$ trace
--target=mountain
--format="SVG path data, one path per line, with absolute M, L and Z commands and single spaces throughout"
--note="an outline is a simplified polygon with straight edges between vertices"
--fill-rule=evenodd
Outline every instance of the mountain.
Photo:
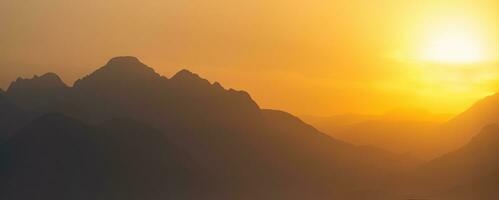
M 20 94 L 24 94 L 24 91 L 28 90 L 34 93 L 39 92 L 49 92 L 63 89 L 67 88 L 67 87 L 60 78 L 59 76 L 54 73 L 47 73 L 41 76 L 35 76 L 30 79 L 19 78 L 8 87 L 7 93 L 10 93 L 11 95 Z
M 352 114 L 335 115 L 331 116 L 324 117 L 316 116 L 303 116 L 303 119 L 308 122 L 315 126 L 324 132 L 334 134 L 338 130 L 350 126 L 355 126 L 358 124 L 369 122 L 374 123 L 378 122 L 387 124 L 394 123 L 394 124 L 401 123 L 405 123 L 409 124 L 414 123 L 427 123 L 440 124 L 449 120 L 453 116 L 444 114 L 434 114 L 426 110 L 418 108 L 397 108 L 380 115 Z
M 458 115 L 447 120 L 441 120 L 448 117 L 445 116 L 437 116 L 425 114 L 421 112 L 415 116 L 425 116 L 426 121 L 419 121 L 412 119 L 415 117 L 409 117 L 409 120 L 400 120 L 407 116 L 412 116 L 413 114 L 408 115 L 397 111 L 391 112 L 383 116 L 360 116 L 354 115 L 338 116 L 326 118 L 305 118 L 311 123 L 323 131 L 337 138 L 359 145 L 372 145 L 385 148 L 390 151 L 400 153 L 409 153 L 423 159 L 433 159 L 445 154 L 453 151 L 465 145 L 484 127 L 490 124 L 499 123 L 499 92 L 477 102 L 465 111 Z
M 32 108 L 36 110 L 48 110 L 52 112 L 60 112 L 79 119 L 91 124 L 98 124 L 116 118 L 131 118 L 171 134 L 172 141 L 180 146 L 191 146 L 194 154 L 206 154 L 211 151 L 223 151 L 220 146 L 225 145 L 237 145 L 236 141 L 230 141 L 229 138 L 239 135 L 239 146 L 251 139 L 241 137 L 253 137 L 253 132 L 262 132 L 263 122 L 259 107 L 246 92 L 231 90 L 226 90 L 216 83 L 212 84 L 197 75 L 186 70 L 182 70 L 170 79 L 160 76 L 151 68 L 140 62 L 137 58 L 129 57 L 118 57 L 112 59 L 104 66 L 87 76 L 77 81 L 69 91 L 58 91 L 52 101 L 42 104 L 36 103 L 25 105 L 26 108 Z M 31 94 L 26 99 L 19 97 L 14 99 L 22 104 L 29 101 L 32 91 L 27 89 L 23 93 Z M 208 141 L 219 140 L 215 145 L 211 145 Z M 199 155 L 199 159 L 206 159 L 206 155 Z M 213 163 L 207 159 L 206 163 Z M 40 91 L 35 93 L 45 93 Z M 225 152 L 216 152 L 220 154 Z
M 490 200 L 499 198 L 499 191 L 496 189 L 499 188 L 499 158 L 496 156 L 499 151 L 499 125 L 493 124 L 485 127 L 475 136 L 472 139 L 468 144 L 461 148 L 436 159 L 420 167 L 415 174 L 416 186 L 410 186 L 413 188 L 418 188 L 423 191 L 432 196 L 438 197 L 440 199 L 455 199 L 472 200 L 477 199 Z
M 316 127 L 322 131 L 326 133 L 330 134 L 334 136 L 336 131 L 341 128 L 368 121 L 375 120 L 380 117 L 376 115 L 368 115 L 346 114 L 343 115 L 336 115 L 324 117 L 322 116 L 311 116 L 309 115 L 305 116 L 301 116 L 302 119 Z
M 423 160 L 437 157 L 441 155 L 441 151 L 435 151 L 439 144 L 434 137 L 439 134 L 436 130 L 443 122 L 428 114 L 425 118 L 429 121 L 420 120 L 410 117 L 402 117 L 407 115 L 396 114 L 396 112 L 391 112 L 385 115 L 342 115 L 330 117 L 305 117 L 306 120 L 322 131 L 334 137 L 356 145 L 369 145 L 378 147 L 396 153 L 410 155 Z
M 30 118 L 30 114 L 26 111 L 20 108 L 16 105 L 10 100 L 8 98 L 3 92 L 0 92 L 0 143 L 4 142 L 11 134 L 28 122 Z
M 0 199 L 26 200 L 30 199 L 104 199 L 108 200 L 189 199 L 297 199 L 395 200 L 404 199 L 434 199 L 453 200 L 498 199 L 499 161 L 496 154 L 499 150 L 499 125 L 492 125 L 498 121 L 499 95 L 493 95 L 477 103 L 468 110 L 445 123 L 433 120 L 417 121 L 405 111 L 395 111 L 383 116 L 341 116 L 316 120 L 325 125 L 313 123 L 318 129 L 287 112 L 260 108 L 247 92 L 227 89 L 217 82 L 213 83 L 188 70 L 181 70 L 170 78 L 162 76 L 135 57 L 115 57 L 95 71 L 68 86 L 56 74 L 50 73 L 28 79 L 20 78 L 12 83 L 6 92 L 0 93 Z M 418 152 L 423 155 L 447 152 L 457 146 L 461 148 L 424 164 L 405 152 Z M 388 151 L 374 146 L 385 146 Z M 428 114 L 418 111 L 417 116 Z
M 56 114 L 49 114 L 34 120 L 13 136 L 2 148 L 0 172 L 0 198 L 21 200 L 36 199 L 146 199 L 170 198 L 179 199 L 188 182 L 188 169 L 184 161 L 188 160 L 171 145 L 161 133 L 130 120 L 114 120 L 97 127 L 89 126 L 77 120 Z
M 11 83 L 6 92 L 6 94 L 10 100 L 16 104 L 20 108 L 29 112 L 32 119 L 42 115 L 45 113 L 60 112 L 62 113 L 68 110 L 67 106 L 71 104 L 66 103 L 70 98 L 71 100 L 69 93 L 70 89 L 62 80 L 59 76 L 54 73 L 47 73 L 41 76 L 36 76 L 36 75 L 29 79 L 19 78 L 15 81 Z
M 477 102 L 465 111 L 450 120 L 441 126 L 438 131 L 445 134 L 444 138 L 445 137 L 450 141 L 449 148 L 456 149 L 465 144 L 470 140 L 484 127 L 490 124 L 499 123 L 499 93 L 495 94 L 487 97 Z
M 52 73 L 48 73 L 41 76 L 34 76 L 33 78 L 29 79 L 18 78 L 17 80 L 11 83 L 6 93 L 11 99 L 20 105 L 28 109 L 33 109 L 40 108 L 47 105 L 46 104 L 55 102 L 61 100 L 61 94 L 65 92 L 68 88 L 56 74 Z
M 377 173 L 381 171 L 381 168 L 390 167 L 394 169 L 403 169 L 407 167 L 400 167 L 403 165 L 413 165 L 413 160 L 402 155 L 390 153 L 373 147 L 365 146 L 356 146 L 346 142 L 333 138 L 310 125 L 304 122 L 300 119 L 286 112 L 274 110 L 261 110 L 267 121 L 270 132 L 272 138 L 278 138 L 279 141 L 282 141 L 286 144 L 280 145 L 283 152 L 295 152 L 289 155 L 295 157 L 300 154 L 305 154 L 309 156 L 310 161 L 304 163 L 313 163 L 313 160 L 321 160 L 321 162 L 332 162 L 323 170 L 330 170 L 339 167 L 348 167 L 342 165 L 348 165 L 353 163 L 357 164 L 368 165 L 370 170 Z M 369 175 L 357 172 L 360 179 Z M 350 175 L 348 179 L 352 180 L 355 178 Z M 401 165 L 395 168 L 394 165 Z M 296 152 L 297 151 L 307 151 L 305 152 Z M 340 172 L 340 170 L 331 170 L 336 171 Z M 383 163 L 378 162 L 383 160 Z
M 333 135 L 336 137 L 355 144 L 362 145 L 371 145 L 383 148 L 389 151 L 404 154 L 410 154 L 421 159 L 433 158 L 438 154 L 435 150 L 434 146 L 439 146 L 438 142 L 434 142 L 435 130 L 440 124 L 435 122 L 415 121 L 394 121 L 372 120 L 337 128 Z
M 59 199 L 90 198 L 111 195 L 108 199 L 127 199 L 115 192 L 131 188 L 128 199 L 145 199 L 164 194 L 150 193 L 146 186 L 166 187 L 165 191 L 171 191 L 170 182 L 162 182 L 155 177 L 169 177 L 179 174 L 181 178 L 168 179 L 177 185 L 187 180 L 186 193 L 194 199 L 325 199 L 337 198 L 362 199 L 373 194 L 383 200 L 392 195 L 384 186 L 393 185 L 393 179 L 413 165 L 404 157 L 372 148 L 359 147 L 331 138 L 286 112 L 260 109 L 247 92 L 224 88 L 218 83 L 212 83 L 187 70 L 182 70 L 170 78 L 163 77 L 134 57 L 116 57 L 94 72 L 75 82 L 72 87 L 68 87 L 53 75 L 18 80 L 10 86 L 6 95 L 24 109 L 34 112 L 39 118 L 9 139 L 6 146 L 7 158 L 13 159 L 9 174 L 29 174 L 36 178 L 34 183 L 43 183 L 45 173 L 58 178 L 57 183 L 73 181 L 66 185 L 55 184 L 37 188 L 33 191 Z M 22 195 L 19 190 L 32 187 L 26 178 L 12 178 L 7 181 L 6 189 L 14 191 L 13 195 Z M 40 173 L 39 168 L 53 170 L 60 167 L 58 162 L 69 161 L 68 171 L 51 171 Z M 78 177 L 76 172 L 71 170 L 83 170 L 88 176 Z M 51 113 L 60 113 L 67 117 L 46 117 Z M 170 175 L 157 172 L 175 167 Z M 28 162 L 37 168 L 16 167 L 17 163 L 23 167 Z M 83 188 L 79 183 L 97 183 Z M 102 177 L 113 181 L 108 185 L 102 181 Z M 90 163 L 83 169 L 77 167 L 82 163 Z M 115 170 L 117 166 L 125 166 L 125 171 Z M 104 128 L 112 121 L 112 131 Z M 18 190 L 12 189 L 12 184 L 21 185 Z M 57 195 L 58 188 L 68 192 Z M 140 129 L 128 126 L 139 123 Z M 175 148 L 173 150 L 163 150 L 163 146 Z M 163 162 L 163 153 L 157 152 L 165 152 L 167 162 Z M 131 169 L 141 169 L 139 175 Z M 181 179 L 186 169 L 187 178 Z M 114 121 L 118 119 L 128 119 L 131 121 Z M 45 146 L 53 147 L 39 151 Z M 163 190 L 155 187 L 156 192 Z M 181 193 L 183 187 L 177 189 Z

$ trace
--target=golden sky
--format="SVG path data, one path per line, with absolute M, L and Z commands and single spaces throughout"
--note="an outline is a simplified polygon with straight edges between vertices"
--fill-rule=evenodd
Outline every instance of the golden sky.
M 352 113 L 376 114 L 399 108 L 414 107 L 430 110 L 435 113 L 458 113 L 478 99 L 499 90 L 498 84 L 499 30 L 499 0 L 426 0 L 412 1 L 390 0 L 350 0 L 346 1 L 324 0 L 208 0 L 137 0 L 67 0 L 33 1 L 1 0 L 0 5 L 0 86 L 5 89 L 10 81 L 19 76 L 28 77 L 50 71 L 58 73 L 68 84 L 101 66 L 111 57 L 123 55 L 135 55 L 162 74 L 169 76 L 183 68 L 187 68 L 213 81 L 217 80 L 227 87 L 247 90 L 262 107 L 282 109 L 298 114 L 325 115 Z

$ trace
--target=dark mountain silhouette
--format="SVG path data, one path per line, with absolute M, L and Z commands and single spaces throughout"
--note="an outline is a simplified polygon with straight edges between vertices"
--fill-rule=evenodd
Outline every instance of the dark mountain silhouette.
M 34 76 L 33 78 L 29 79 L 18 78 L 15 82 L 11 83 L 6 93 L 10 99 L 22 108 L 38 114 L 50 112 L 63 110 L 66 105 L 65 102 L 68 97 L 68 93 L 69 89 L 55 73 L 48 73 L 41 76 Z
M 7 92 L 13 95 L 17 93 L 25 94 L 23 93 L 28 90 L 34 93 L 37 92 L 49 92 L 62 89 L 67 88 L 67 87 L 60 78 L 59 76 L 54 73 L 47 73 L 41 76 L 35 76 L 31 79 L 27 79 L 19 78 L 9 86 Z
M 496 154 L 499 143 L 499 126 L 493 125 L 487 126 L 465 146 L 458 150 L 418 167 L 419 162 L 407 155 L 394 154 L 371 146 L 356 146 L 327 135 L 292 115 L 282 111 L 260 109 L 247 92 L 224 88 L 218 83 L 213 83 L 187 70 L 182 70 L 170 78 L 163 77 L 134 57 L 116 57 L 96 71 L 68 86 L 56 75 L 51 73 L 29 79 L 19 79 L 12 83 L 6 92 L 0 92 L 0 198 L 17 200 L 40 199 L 128 199 L 132 200 L 155 199 L 340 199 L 354 200 L 375 199 L 406 199 L 414 196 L 447 199 L 495 199 L 499 185 L 499 161 Z M 496 113 L 499 99 L 494 95 L 479 102 L 465 112 L 441 126 L 434 122 L 393 121 L 402 118 L 396 113 L 391 113 L 387 118 L 368 116 L 341 118 L 334 125 L 334 133 L 357 144 L 382 145 L 397 151 L 416 149 L 426 149 L 431 152 L 443 152 L 473 136 L 475 131 L 498 120 Z M 370 137 L 372 141 L 359 142 L 362 138 Z
M 32 199 L 38 195 L 53 199 L 150 199 L 174 195 L 174 199 L 186 198 L 197 199 L 344 199 L 391 199 L 392 192 L 386 189 L 395 184 L 394 179 L 412 165 L 413 160 L 370 147 L 359 147 L 331 138 L 295 117 L 285 112 L 269 110 L 261 110 L 247 92 L 224 88 L 218 83 L 212 83 L 187 70 L 180 71 L 171 78 L 163 77 L 134 57 L 118 57 L 112 59 L 104 66 L 76 82 L 73 87 L 67 87 L 54 73 L 30 79 L 20 79 L 10 85 L 7 95 L 16 104 L 39 117 L 9 139 L 4 147 L 5 158 L 3 189 L 5 197 L 20 199 Z M 23 188 L 33 192 L 22 194 Z M 60 113 L 64 115 L 45 115 L 50 113 Z
M 187 174 L 186 159 L 181 152 L 169 144 L 163 134 L 131 120 L 116 120 L 110 121 L 98 127 L 92 127 L 70 118 L 55 113 L 38 118 L 21 130 L 2 146 L 0 198 L 21 200 L 38 199 L 178 199 L 189 180 Z
M 5 93 L 1 92 L 0 95 L 0 143 L 3 143 L 11 134 L 24 125 L 28 122 L 31 117 L 29 113 L 24 110 L 20 108 L 9 100 Z

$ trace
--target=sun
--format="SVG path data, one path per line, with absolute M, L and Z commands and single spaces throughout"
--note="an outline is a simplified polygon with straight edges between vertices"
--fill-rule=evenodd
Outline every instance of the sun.
M 423 58 L 428 61 L 440 62 L 453 63 L 471 63 L 480 62 L 484 60 L 485 56 L 482 48 L 477 40 L 472 36 L 468 35 L 464 33 L 454 33 L 435 37 L 428 45 L 426 52 Z
M 441 27 L 434 28 L 427 34 L 425 40 L 421 45 L 421 59 L 425 61 L 432 62 L 441 63 L 462 64 L 484 62 L 487 58 L 485 46 L 480 35 L 470 28 L 465 26 L 439 26 Z

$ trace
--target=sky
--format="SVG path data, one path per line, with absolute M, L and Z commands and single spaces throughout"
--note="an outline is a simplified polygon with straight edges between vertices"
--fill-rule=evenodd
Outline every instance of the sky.
M 179 1 L 133 0 L 69 0 L 31 1 L 1 0 L 0 8 L 0 87 L 4 89 L 19 76 L 26 77 L 55 71 L 68 84 L 102 66 L 112 57 L 129 55 L 134 56 L 168 78 L 181 69 L 189 69 L 212 81 L 217 81 L 226 87 L 247 90 L 261 107 L 285 110 L 297 114 L 324 116 L 349 113 L 366 114 L 379 114 L 402 108 L 415 108 L 427 110 L 433 113 L 459 113 L 478 100 L 499 90 L 499 36 L 499 0 L 462 1 L 458 0 L 430 0 L 410 1 L 388 0 L 351 0 L 347 1 L 331 0 L 239 0 L 185 0 Z

